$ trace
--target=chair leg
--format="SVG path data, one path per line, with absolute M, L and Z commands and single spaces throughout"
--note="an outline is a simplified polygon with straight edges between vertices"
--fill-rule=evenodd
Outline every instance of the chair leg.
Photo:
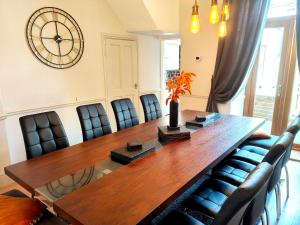
M 278 197 L 277 184 L 274 189 L 275 191 L 276 206 L 276 220 L 278 220 L 279 216 L 278 201 Z
M 286 195 L 287 199 L 288 199 L 290 195 L 289 184 L 289 174 L 288 169 L 286 164 L 284 167 L 286 175 L 286 187 L 287 197 Z
M 262 214 L 261 216 L 261 219 L 262 225 L 265 225 L 264 219 Z
M 280 217 L 281 213 L 281 208 L 280 193 L 279 186 L 278 183 L 275 187 L 276 201 L 277 216 L 276 219 L 278 221 Z
M 281 203 L 281 191 L 280 184 L 276 184 L 278 185 L 278 204 L 279 214 L 279 218 L 281 215 L 281 208 L 282 210 Z
M 267 225 L 270 225 L 270 221 L 269 212 L 266 204 L 265 206 L 266 220 Z

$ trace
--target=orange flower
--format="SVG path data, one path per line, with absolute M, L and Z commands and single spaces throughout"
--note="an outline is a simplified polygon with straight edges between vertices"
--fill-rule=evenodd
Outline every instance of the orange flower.
M 196 74 L 190 72 L 186 72 L 182 71 L 180 75 L 176 77 L 174 77 L 168 80 L 168 87 L 169 95 L 167 99 L 166 98 L 166 103 L 167 105 L 170 100 L 172 100 L 177 103 L 180 96 L 184 96 L 187 92 L 188 93 L 191 95 L 191 84 L 193 75 L 195 78 Z

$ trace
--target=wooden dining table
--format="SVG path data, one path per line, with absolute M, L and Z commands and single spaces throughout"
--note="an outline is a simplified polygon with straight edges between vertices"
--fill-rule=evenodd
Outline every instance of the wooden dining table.
M 185 191 L 210 170 L 236 149 L 240 145 L 257 129 L 264 123 L 262 119 L 222 114 L 220 118 L 208 126 L 195 130 L 191 135 L 191 139 L 174 141 L 127 165 L 123 165 L 111 173 L 58 199 L 53 202 L 53 210 L 60 216 L 75 225 L 123 225 L 146 224 L 158 215 Z M 5 173 L 16 182 L 33 194 L 37 188 L 67 175 L 109 159 L 111 151 L 125 146 L 127 142 L 136 140 L 144 142 L 157 138 L 158 126 L 168 125 L 168 115 L 160 119 L 138 125 L 134 127 L 78 144 L 59 151 L 9 166 L 5 168 Z M 194 119 L 196 115 L 206 116 L 207 113 L 189 110 L 180 112 L 179 118 L 180 124 L 184 125 L 186 121 Z

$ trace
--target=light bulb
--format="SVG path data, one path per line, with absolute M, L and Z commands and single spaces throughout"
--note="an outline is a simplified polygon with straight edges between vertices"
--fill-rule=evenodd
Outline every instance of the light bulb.
M 200 26 L 199 15 L 192 15 L 191 21 L 190 24 L 190 29 L 191 33 L 195 34 L 199 32 L 200 28 Z
M 221 38 L 225 37 L 227 34 L 227 26 L 226 21 L 222 20 L 220 23 L 218 31 L 218 36 Z
M 228 21 L 230 17 L 229 4 L 227 3 L 223 5 L 222 13 L 224 16 L 226 21 Z
M 195 3 L 193 7 L 192 8 L 192 15 L 190 23 L 190 29 L 191 33 L 195 34 L 199 32 L 200 28 L 199 14 L 198 11 L 199 7 L 197 3 L 197 0 L 195 0 Z
M 211 7 L 210 15 L 209 20 L 209 21 L 211 24 L 215 24 L 219 22 L 219 19 L 218 8 L 217 4 L 213 4 Z

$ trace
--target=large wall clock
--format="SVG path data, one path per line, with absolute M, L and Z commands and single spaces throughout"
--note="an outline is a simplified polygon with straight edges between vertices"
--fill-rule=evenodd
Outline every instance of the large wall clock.
M 35 56 L 43 63 L 51 67 L 61 69 L 68 68 L 76 64 L 81 59 L 84 48 L 84 39 L 80 28 L 76 21 L 66 12 L 60 9 L 52 7 L 46 7 L 38 10 L 33 13 L 27 23 L 26 35 L 29 46 Z

